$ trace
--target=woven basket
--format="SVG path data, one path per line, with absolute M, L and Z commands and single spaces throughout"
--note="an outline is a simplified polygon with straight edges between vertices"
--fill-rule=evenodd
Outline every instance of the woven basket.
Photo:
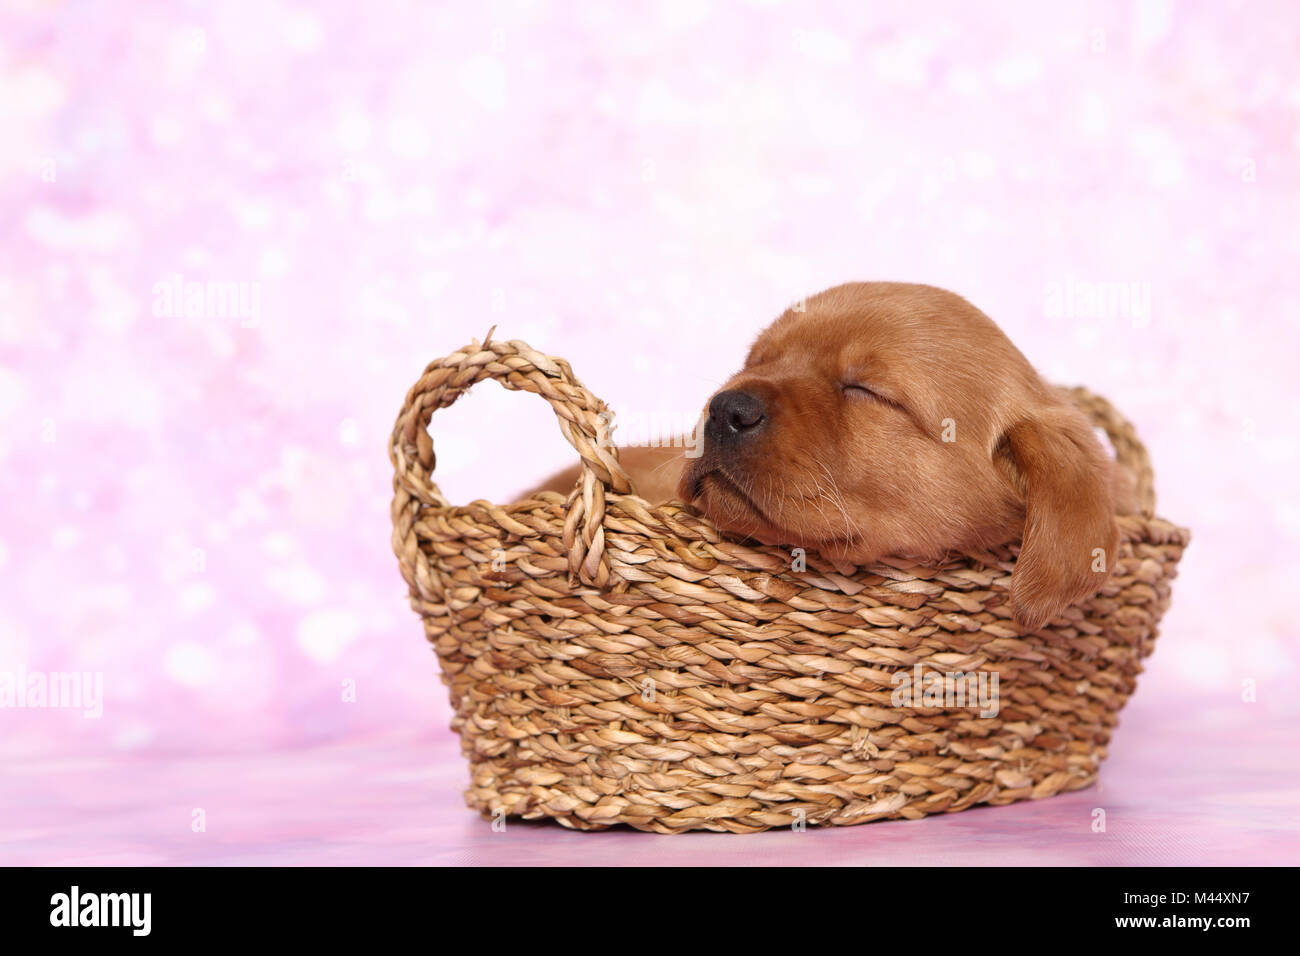
M 1109 434 L 1119 462 L 1136 476 L 1142 514 L 1119 519 L 1123 544 L 1107 586 L 1044 628 L 1026 635 L 1012 622 L 1008 586 L 1018 549 L 1015 545 L 925 568 L 892 561 L 843 574 L 811 552 L 799 572 L 788 550 L 726 540 L 708 520 L 676 502 L 655 507 L 635 495 L 602 431 L 605 406 L 576 379 L 568 364 L 517 342 L 488 338 L 430 364 L 407 396 L 392 433 L 394 549 L 428 640 L 437 653 L 472 776 L 465 801 L 484 815 L 553 819 L 578 830 L 621 824 L 666 834 L 698 829 L 740 832 L 803 824 L 846 825 L 1045 797 L 1093 783 L 1116 720 L 1152 647 L 1189 532 L 1155 516 L 1150 459 L 1131 426 L 1105 400 L 1075 388 L 1071 397 Z M 545 397 L 582 462 L 579 484 L 568 498 L 548 491 L 517 504 L 451 506 L 431 478 L 436 460 L 427 428 L 432 414 L 484 378 Z M 997 716 L 984 716 L 957 698 L 895 697 L 911 675 L 935 673 L 948 689 L 976 671 L 998 681 Z

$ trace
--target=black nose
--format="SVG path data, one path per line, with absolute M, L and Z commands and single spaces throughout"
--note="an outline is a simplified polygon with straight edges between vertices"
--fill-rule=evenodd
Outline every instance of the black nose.
M 733 441 L 749 437 L 759 430 L 766 419 L 764 404 L 759 398 L 745 391 L 733 389 L 721 392 L 714 396 L 710 403 L 706 434 L 717 441 Z

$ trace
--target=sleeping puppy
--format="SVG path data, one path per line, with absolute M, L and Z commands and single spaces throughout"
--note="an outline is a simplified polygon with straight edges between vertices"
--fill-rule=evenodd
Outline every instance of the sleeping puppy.
M 1085 416 L 1062 394 L 1045 383 L 989 317 L 955 294 L 929 286 L 895 283 L 851 283 L 822 292 L 779 317 L 754 343 L 742 368 L 708 401 L 701 455 L 688 460 L 679 448 L 620 448 L 620 459 L 639 494 L 656 503 L 675 495 L 704 513 L 724 532 L 768 544 L 815 549 L 836 563 L 864 565 L 890 555 L 926 560 L 1021 540 L 1021 552 L 1010 584 L 1017 622 L 1030 631 L 1042 627 L 1069 605 L 1098 591 L 1108 576 L 1120 540 L 1115 515 L 1134 511 L 1133 490 L 1107 455 Z M 538 489 L 568 492 L 577 480 L 573 467 Z

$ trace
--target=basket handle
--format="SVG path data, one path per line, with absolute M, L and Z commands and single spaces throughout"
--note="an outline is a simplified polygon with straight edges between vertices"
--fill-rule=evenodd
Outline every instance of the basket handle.
M 422 507 L 446 508 L 451 506 L 432 479 L 436 458 L 427 428 L 434 412 L 454 403 L 469 388 L 483 379 L 495 379 L 508 389 L 535 393 L 546 399 L 555 411 L 561 432 L 581 457 L 580 479 L 569 497 L 564 532 L 571 578 L 602 588 L 612 583 L 604 531 L 606 493 L 629 494 L 632 490 L 630 480 L 618 461 L 617 450 L 608 435 L 605 403 L 591 393 L 574 375 L 567 361 L 543 355 L 521 341 L 491 341 L 491 330 L 483 343 L 475 342 L 429 365 L 409 391 L 395 423 L 390 444 L 390 459 L 394 466 L 394 544 L 414 540 L 408 534 Z
M 1094 424 L 1102 428 L 1107 434 L 1115 451 L 1117 464 L 1127 469 L 1135 477 L 1137 498 L 1140 511 L 1146 517 L 1154 517 L 1155 501 L 1153 469 L 1147 449 L 1138 437 L 1134 426 L 1106 399 L 1080 386 L 1063 389 Z

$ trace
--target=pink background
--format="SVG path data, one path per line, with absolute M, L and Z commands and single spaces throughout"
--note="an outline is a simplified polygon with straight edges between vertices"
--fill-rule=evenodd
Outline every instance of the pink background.
M 777 862 L 1297 863 L 1300 784 L 1296 387 L 1300 174 L 1300 9 L 1293 3 L 922 4 L 432 4 L 276 3 L 178 4 L 3 3 L 0 25 L 0 670 L 103 672 L 104 711 L 0 709 L 0 863 Z M 465 771 L 448 728 L 448 705 L 389 548 L 387 436 L 405 390 L 426 364 L 489 330 L 570 360 L 582 380 L 617 408 L 695 416 L 708 393 L 738 365 L 749 339 L 791 300 L 844 280 L 924 280 L 960 292 L 993 316 L 1048 377 L 1106 393 L 1138 424 L 1157 466 L 1160 513 L 1194 530 L 1162 636 L 1095 789 L 1038 803 L 851 829 L 741 837 L 581 834 L 521 823 L 498 835 L 460 804 Z M 504 498 L 572 457 L 543 402 L 486 384 L 432 423 L 442 487 L 453 499 Z M 158 314 L 156 283 L 244 282 L 260 296 L 256 319 Z M 1045 299 L 1067 281 L 1142 283 L 1150 315 L 1059 315 Z M 1108 832 L 1091 832 L 1092 808 L 1108 810 Z

